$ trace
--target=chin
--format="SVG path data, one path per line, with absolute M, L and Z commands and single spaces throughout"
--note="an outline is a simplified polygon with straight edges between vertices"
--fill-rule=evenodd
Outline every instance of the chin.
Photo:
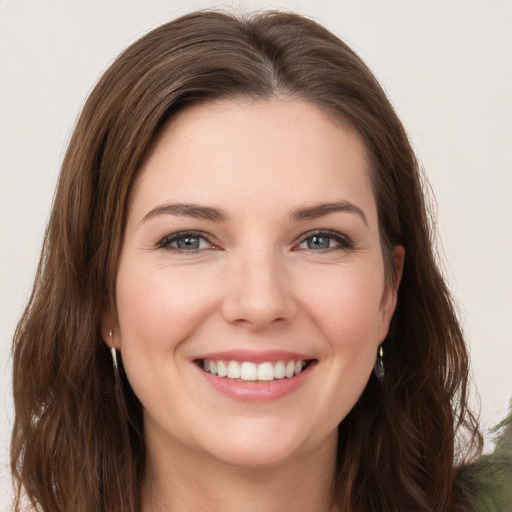
M 230 443 L 229 445 L 217 446 L 210 451 L 211 455 L 218 461 L 230 466 L 250 470 L 267 469 L 281 466 L 291 462 L 300 455 L 300 447 L 294 446 L 289 446 L 282 443 L 278 439 L 272 443 L 267 443 L 263 445 L 260 443 Z
M 310 435 L 295 426 L 279 424 L 275 422 L 256 421 L 250 426 L 247 421 L 241 420 L 239 429 L 228 429 L 224 430 L 214 437 L 210 436 L 202 448 L 218 461 L 228 465 L 249 469 L 265 469 L 282 466 L 292 462 L 303 455 L 312 446 L 318 446 L 318 439 L 311 439 Z M 331 449 L 335 449 L 337 434 L 335 429 L 332 435 L 323 436 L 328 445 L 332 444 Z

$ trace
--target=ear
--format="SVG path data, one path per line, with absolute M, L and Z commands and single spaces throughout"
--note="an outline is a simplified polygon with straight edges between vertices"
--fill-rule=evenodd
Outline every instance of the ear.
M 102 317 L 102 326 L 101 328 L 102 338 L 109 348 L 110 349 L 115 348 L 120 349 L 119 329 L 116 319 L 109 309 L 108 311 L 105 311 Z
M 393 248 L 392 261 L 392 275 L 386 279 L 386 283 L 381 302 L 380 307 L 379 338 L 379 342 L 383 341 L 387 335 L 390 323 L 396 307 L 398 291 L 402 276 L 405 256 L 405 250 L 402 245 L 398 245 Z

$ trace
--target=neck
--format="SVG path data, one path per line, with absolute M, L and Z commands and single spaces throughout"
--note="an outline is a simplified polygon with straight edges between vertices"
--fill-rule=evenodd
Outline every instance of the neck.
M 281 512 L 290 510 L 303 510 L 319 512 L 333 512 L 337 510 L 333 504 L 332 483 L 335 471 L 336 432 L 328 442 L 313 453 L 302 453 L 276 465 L 262 467 L 234 466 L 168 441 L 165 450 L 160 443 L 153 443 L 148 439 L 148 457 L 147 472 L 142 491 L 142 512 L 183 512 L 199 510 L 211 512 L 233 512 L 243 510 L 249 512 Z

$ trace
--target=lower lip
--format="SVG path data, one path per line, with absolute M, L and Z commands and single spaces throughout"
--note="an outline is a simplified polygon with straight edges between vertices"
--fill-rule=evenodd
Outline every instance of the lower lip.
M 289 378 L 278 379 L 270 381 L 251 381 L 243 382 L 232 379 L 216 376 L 204 371 L 196 365 L 198 370 L 209 385 L 222 394 L 230 398 L 244 402 L 269 402 L 281 399 L 297 390 L 308 378 L 314 366 L 314 362 L 311 362 L 299 375 Z

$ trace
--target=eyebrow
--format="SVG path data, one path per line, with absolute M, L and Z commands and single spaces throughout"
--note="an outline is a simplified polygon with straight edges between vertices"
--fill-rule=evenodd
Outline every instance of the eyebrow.
M 166 203 L 156 207 L 147 213 L 140 222 L 142 224 L 159 215 L 171 215 L 184 216 L 218 222 L 222 222 L 227 220 L 230 216 L 221 208 L 203 206 L 189 203 Z M 351 202 L 342 200 L 343 201 L 316 204 L 312 206 L 303 206 L 293 210 L 290 215 L 291 221 L 299 221 L 316 219 L 337 212 L 344 212 L 355 213 L 361 217 L 366 226 L 368 226 L 367 218 L 363 211 Z
M 291 214 L 291 219 L 295 221 L 316 219 L 336 212 L 347 212 L 356 214 L 361 217 L 366 226 L 368 226 L 368 222 L 365 213 L 359 207 L 348 201 L 342 200 L 342 201 L 323 203 L 311 206 L 305 206 L 295 209 Z
M 182 203 L 167 203 L 158 206 L 147 213 L 140 222 L 142 224 L 159 215 L 167 214 L 190 217 L 218 222 L 221 222 L 227 220 L 229 216 L 225 211 L 220 208 L 201 206 L 196 204 Z

